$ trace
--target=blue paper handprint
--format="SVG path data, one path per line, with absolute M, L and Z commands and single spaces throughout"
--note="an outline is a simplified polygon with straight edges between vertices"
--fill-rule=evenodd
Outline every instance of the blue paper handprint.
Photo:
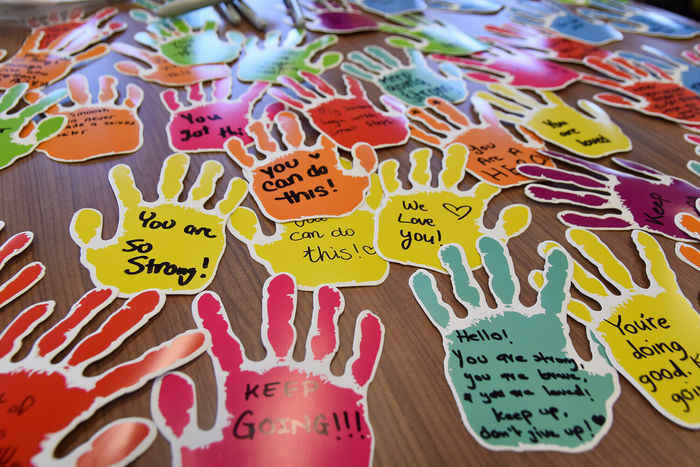
M 358 3 L 365 9 L 375 14 L 382 15 L 394 15 L 422 11 L 427 8 L 427 4 L 422 0 L 358 0 Z
M 489 279 L 489 287 L 496 302 L 496 308 L 489 307 L 468 266 L 461 248 L 453 244 L 442 247 L 439 254 L 442 264 L 451 274 L 454 295 L 468 310 L 467 318 L 458 318 L 442 298 L 432 275 L 421 269 L 411 276 L 410 283 L 414 295 L 427 315 L 442 334 L 445 353 L 445 373 L 460 410 L 464 424 L 480 444 L 493 450 L 555 450 L 569 452 L 591 449 L 605 434 L 612 424 L 612 406 L 620 393 L 617 374 L 606 359 L 603 349 L 594 338 L 591 343 L 592 360 L 585 362 L 577 355 L 568 337 L 569 331 L 566 317 L 571 271 L 568 256 L 560 249 L 550 251 L 546 259 L 543 284 L 534 307 L 527 307 L 518 302 L 519 287 L 510 257 L 502 243 L 489 237 L 482 237 L 478 244 Z

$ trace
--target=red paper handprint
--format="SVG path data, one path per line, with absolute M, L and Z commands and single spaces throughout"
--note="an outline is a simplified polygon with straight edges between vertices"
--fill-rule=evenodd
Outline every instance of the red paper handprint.
M 0 336 L 0 450 L 7 465 L 48 465 L 56 462 L 54 451 L 59 442 L 80 423 L 90 417 L 99 408 L 120 396 L 138 389 L 151 379 L 188 361 L 200 354 L 209 343 L 208 334 L 198 330 L 188 331 L 146 352 L 136 359 L 122 363 L 99 375 L 87 377 L 84 373 L 88 366 L 110 354 L 131 334 L 141 327 L 162 308 L 165 297 L 156 291 L 147 291 L 133 297 L 107 319 L 98 330 L 82 339 L 64 358 L 55 362 L 56 357 L 74 340 L 84 326 L 116 298 L 118 290 L 111 288 L 90 290 L 73 306 L 66 316 L 41 336 L 25 358 L 17 361 L 13 358 L 22 345 L 22 340 L 53 312 L 54 301 L 38 303 L 26 309 L 7 326 Z M 133 453 L 149 435 L 148 423 L 128 421 L 106 428 L 84 446 L 68 456 L 66 463 L 72 465 L 81 457 L 84 462 L 104 446 L 105 438 L 114 438 L 110 447 L 102 453 L 113 462 L 133 459 Z M 110 435 L 125 428 L 128 432 L 118 438 Z
M 381 352 L 384 329 L 379 318 L 368 311 L 361 312 L 356 325 L 353 353 L 342 376 L 332 375 L 329 365 L 338 348 L 337 320 L 344 307 L 343 297 L 337 289 L 329 286 L 318 287 L 314 294 L 314 309 L 306 347 L 306 359 L 299 363 L 292 358 L 296 336 L 294 321 L 296 305 L 296 286 L 293 276 L 281 274 L 269 278 L 264 286 L 262 338 L 268 356 L 258 363 L 246 359 L 240 342 L 231 329 L 225 310 L 218 296 L 210 291 L 196 297 L 193 307 L 194 318 L 200 328 L 208 330 L 212 336 L 211 358 L 218 390 L 216 421 L 211 429 L 203 430 L 198 426 L 195 389 L 192 379 L 181 373 L 170 373 L 155 382 L 152 397 L 152 415 L 162 434 L 171 444 L 174 465 L 266 465 L 305 466 L 312 465 L 363 466 L 371 463 L 374 440 L 367 413 L 366 396 Z
M 85 11 L 79 8 L 69 11 L 65 20 L 57 13 L 50 14 L 45 25 L 37 18 L 31 18 L 26 22 L 33 29 L 32 33 L 43 32 L 44 34 L 38 48 L 46 48 L 59 38 L 63 40 L 70 40 L 78 37 L 90 42 L 86 46 L 99 41 L 127 28 L 127 24 L 121 21 L 112 21 L 100 27 L 103 21 L 113 17 L 118 13 L 118 9 L 113 7 L 106 7 L 85 18 Z

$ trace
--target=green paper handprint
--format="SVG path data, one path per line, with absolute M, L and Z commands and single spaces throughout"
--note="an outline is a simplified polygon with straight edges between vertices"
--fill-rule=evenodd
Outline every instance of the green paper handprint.
M 385 41 L 390 45 L 400 48 L 418 49 L 426 53 L 435 53 L 459 56 L 467 55 L 488 49 L 489 45 L 467 34 L 451 24 L 438 20 L 429 20 L 417 15 L 408 15 L 404 16 L 391 16 L 387 18 L 399 24 L 379 23 L 380 31 L 401 35 L 406 37 L 390 37 Z
M 146 27 L 147 31 L 140 31 L 134 35 L 134 41 L 158 51 L 174 64 L 186 66 L 195 65 L 231 62 L 237 58 L 241 49 L 241 45 L 245 38 L 241 32 L 233 30 L 225 32 L 226 41 L 222 41 L 217 34 L 218 24 L 213 21 L 207 21 L 203 28 L 195 30 L 183 19 L 178 18 L 167 22 L 157 22 L 151 23 Z
M 364 49 L 365 53 L 355 51 L 347 55 L 352 62 L 341 64 L 342 71 L 375 84 L 385 93 L 393 96 L 412 106 L 422 107 L 426 106 L 426 99 L 430 97 L 437 97 L 455 103 L 463 102 L 468 95 L 466 84 L 462 78 L 462 74 L 458 67 L 451 63 L 444 63 L 439 66 L 444 76 L 436 72 L 428 66 L 421 52 L 414 49 L 406 49 L 405 52 L 409 60 L 409 65 L 404 65 L 386 50 L 377 46 L 369 46 Z
M 531 308 L 519 303 L 519 286 L 510 256 L 500 240 L 483 236 L 479 241 L 478 248 L 489 277 L 489 288 L 496 302 L 495 309 L 487 305 L 482 291 L 471 273 L 462 249 L 457 245 L 446 245 L 439 251 L 440 260 L 451 276 L 454 295 L 468 311 L 467 318 L 458 318 L 450 307 L 443 301 L 433 276 L 422 269 L 411 276 L 410 283 L 413 293 L 426 314 L 442 335 L 445 352 L 445 374 L 461 413 L 464 424 L 480 444 L 493 450 L 551 450 L 575 452 L 593 448 L 608 431 L 612 423 L 612 406 L 620 393 L 617 375 L 606 358 L 601 345 L 593 338 L 591 344 L 592 360 L 584 361 L 578 356 L 568 337 L 569 333 L 566 317 L 571 271 L 567 255 L 560 249 L 553 250 L 546 257 L 543 285 L 539 291 L 537 302 Z
M 304 71 L 317 75 L 330 68 L 337 66 L 342 61 L 342 54 L 338 52 L 325 52 L 318 60 L 310 61 L 314 55 L 337 42 L 337 35 L 324 35 L 303 46 L 299 46 L 305 36 L 305 31 L 301 29 L 291 29 L 283 41 L 281 41 L 281 34 L 279 30 L 271 31 L 266 35 L 261 48 L 256 37 L 251 37 L 246 40 L 244 47 L 244 54 L 238 64 L 238 79 L 245 82 L 262 81 L 276 83 L 279 76 L 287 76 L 296 80 L 302 80 L 297 72 Z
M 66 90 L 62 89 L 53 91 L 47 94 L 42 98 L 14 113 L 10 113 L 16 106 L 29 87 L 27 83 L 19 83 L 9 88 L 0 98 L 0 170 L 10 165 L 20 158 L 29 154 L 41 143 L 56 135 L 64 126 L 67 120 L 66 116 L 55 116 L 42 119 L 37 125 L 31 120 L 58 102 L 66 96 Z

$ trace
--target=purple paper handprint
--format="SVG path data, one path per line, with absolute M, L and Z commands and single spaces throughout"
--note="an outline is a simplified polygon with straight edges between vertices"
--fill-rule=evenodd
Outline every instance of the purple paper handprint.
M 529 185 L 525 190 L 526 195 L 534 200 L 549 203 L 566 203 L 596 209 L 614 209 L 619 213 L 599 215 L 564 210 L 558 214 L 560 221 L 569 226 L 593 229 L 609 229 L 613 230 L 642 229 L 652 233 L 659 233 L 678 240 L 692 240 L 690 236 L 674 224 L 674 217 L 681 212 L 698 213 L 694 204 L 700 196 L 700 189 L 687 181 L 665 174 L 645 165 L 619 158 L 611 159 L 617 164 L 647 177 L 634 175 L 574 157 L 550 151 L 541 151 L 550 157 L 596 173 L 597 177 L 561 169 L 528 164 L 518 166 L 518 171 L 527 176 L 557 183 L 568 183 L 583 190 L 553 187 L 538 183 Z

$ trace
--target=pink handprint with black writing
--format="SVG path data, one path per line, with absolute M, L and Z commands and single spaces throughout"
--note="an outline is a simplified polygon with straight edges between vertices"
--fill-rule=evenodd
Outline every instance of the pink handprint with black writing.
M 591 229 L 606 229 L 613 230 L 642 229 L 652 233 L 659 233 L 678 240 L 692 240 L 690 236 L 674 223 L 675 216 L 683 212 L 698 214 L 695 204 L 700 195 L 700 188 L 684 180 L 665 174 L 643 164 L 619 158 L 612 159 L 616 164 L 641 175 L 636 175 L 620 171 L 574 157 L 550 151 L 540 151 L 553 158 L 595 173 L 596 178 L 583 173 L 531 164 L 519 165 L 518 170 L 526 176 L 555 183 L 551 186 L 540 183 L 529 184 L 524 193 L 533 200 L 548 203 L 563 203 L 595 209 L 614 209 L 616 213 L 598 215 L 572 211 L 563 211 L 558 214 L 560 221 L 569 226 Z M 562 183 L 571 185 L 574 189 L 562 187 Z
M 344 298 L 335 287 L 321 286 L 315 290 L 313 315 L 306 345 L 306 359 L 300 363 L 292 358 L 296 337 L 294 322 L 296 306 L 296 285 L 293 276 L 280 274 L 267 279 L 263 291 L 262 341 L 267 351 L 266 359 L 257 362 L 246 359 L 241 342 L 232 330 L 220 298 L 214 292 L 202 292 L 193 303 L 193 316 L 199 328 L 208 330 L 212 337 L 212 346 L 208 352 L 212 361 L 217 388 L 217 416 L 213 427 L 205 431 L 198 426 L 195 388 L 192 379 L 181 373 L 169 373 L 156 381 L 152 394 L 151 414 L 163 436 L 170 442 L 174 465 L 264 465 L 304 466 L 315 465 L 354 466 L 370 465 L 372 459 L 374 440 L 367 409 L 367 389 L 374 375 L 382 347 L 384 330 L 381 321 L 369 311 L 361 312 L 356 323 L 353 353 L 342 376 L 332 374 L 330 364 L 338 348 L 338 319 L 344 308 Z

